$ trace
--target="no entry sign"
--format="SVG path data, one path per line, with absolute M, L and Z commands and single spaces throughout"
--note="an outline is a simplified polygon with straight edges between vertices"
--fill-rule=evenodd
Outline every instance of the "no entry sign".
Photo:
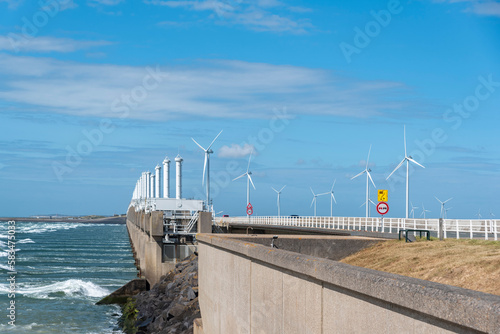
M 389 209 L 389 207 L 387 203 L 385 202 L 381 202 L 377 204 L 376 208 L 378 213 L 382 215 L 384 215 L 388 213 Z
M 253 213 L 253 205 L 252 207 L 251 203 L 248 203 L 246 210 L 247 215 L 252 215 Z

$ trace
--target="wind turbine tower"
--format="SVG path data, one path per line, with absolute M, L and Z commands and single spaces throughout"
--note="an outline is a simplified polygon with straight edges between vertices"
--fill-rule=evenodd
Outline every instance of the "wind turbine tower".
M 334 195 L 334 191 L 333 191 L 336 181 L 335 179 L 332 185 L 332 187 L 330 191 L 331 192 L 324 193 L 319 195 L 319 196 L 323 195 L 327 195 L 330 194 L 331 208 L 331 218 L 333 215 L 333 201 L 334 203 L 334 200 L 336 205 L 336 200 Z
M 315 194 L 313 190 L 312 191 L 312 187 L 310 187 L 310 189 L 313 195 L 313 199 L 311 203 L 310 207 L 312 207 L 314 203 L 314 216 L 316 217 L 317 201 L 317 197 L 323 194 Z
M 390 176 L 406 162 L 406 218 L 410 217 L 409 216 L 409 162 L 411 162 L 423 168 L 425 168 L 424 166 L 417 162 L 410 156 L 409 157 L 407 153 L 406 142 L 406 135 L 405 126 L 404 128 L 404 144 L 405 156 L 403 159 L 395 169 L 391 173 L 386 179 L 387 181 L 390 177 Z
M 447 200 L 443 202 L 436 197 L 435 197 L 437 201 L 441 204 L 441 218 L 446 218 L 446 210 L 444 208 L 445 204 L 453 198 L 450 198 Z
M 351 180 L 363 174 L 364 173 L 366 173 L 367 177 L 366 178 L 366 203 L 365 201 L 366 209 L 366 217 L 368 218 L 370 215 L 370 210 L 369 205 L 371 201 L 369 197 L 369 181 L 371 181 L 374 187 L 376 187 L 370 173 L 371 171 L 372 170 L 368 168 L 370 152 L 371 152 L 371 144 L 370 146 L 366 163 L 366 166 L 364 170 L 358 174 L 351 178 Z M 333 192 L 332 195 L 333 197 Z
M 249 159 L 247 170 L 245 173 L 239 176 L 232 180 L 234 181 L 242 177 L 247 176 L 247 205 L 250 204 L 250 182 L 255 190 L 256 189 L 251 177 L 252 172 L 249 169 L 251 159 L 252 153 L 253 155 L 253 149 L 250 154 Z M 248 213 L 247 216 L 249 216 Z
M 431 212 L 430 210 L 426 210 L 423 203 L 422 204 L 422 210 L 421 217 L 423 214 L 424 218 L 425 220 L 426 218 L 426 212 Z
M 282 191 L 286 186 L 286 185 L 282 187 L 279 191 L 272 187 L 272 188 L 277 194 L 277 201 L 278 213 L 278 217 L 280 217 L 280 195 Z
M 222 129 L 216 137 L 215 137 L 211 143 L 206 149 L 203 147 L 197 142 L 192 138 L 193 142 L 204 151 L 205 155 L 203 174 L 202 181 L 202 186 L 205 182 L 205 176 L 206 178 L 206 206 L 209 211 L 209 209 L 211 204 L 210 200 L 210 154 L 214 153 L 213 152 L 211 148 L 214 143 L 218 137 L 219 137 L 223 130 Z

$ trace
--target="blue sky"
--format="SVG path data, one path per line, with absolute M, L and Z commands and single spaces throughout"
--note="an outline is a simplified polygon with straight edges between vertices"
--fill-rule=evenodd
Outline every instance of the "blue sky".
M 453 197 L 449 218 L 474 218 L 480 208 L 484 218 L 491 212 L 500 218 L 500 1 L 383 1 L 201 0 L 197 1 L 63 0 L 22 1 L 0 0 L 0 186 L 1 216 L 21 216 L 50 213 L 77 214 L 112 214 L 125 212 L 137 179 L 143 171 L 152 170 L 167 154 L 171 159 L 180 153 L 184 159 L 184 197 L 202 198 L 203 152 L 192 142 L 191 137 L 206 146 L 220 130 L 224 130 L 214 146 L 212 161 L 214 209 L 230 215 L 243 215 L 246 203 L 246 181 L 228 181 L 245 171 L 249 152 L 255 150 L 251 168 L 256 188 L 250 196 L 256 215 L 276 215 L 276 195 L 272 189 L 287 185 L 282 195 L 282 214 L 312 215 L 310 186 L 318 193 L 328 192 L 336 178 L 334 216 L 364 216 L 365 178 L 349 179 L 365 168 L 368 149 L 372 145 L 369 166 L 378 189 L 389 189 L 390 217 L 404 217 L 405 197 L 404 167 L 386 181 L 387 177 L 404 156 L 403 128 L 406 124 L 408 153 L 427 168 L 411 168 L 410 197 L 420 216 L 422 204 L 429 210 L 428 217 L 438 217 L 440 208 L 435 196 L 443 200 Z M 318 215 L 330 215 L 330 198 L 318 197 Z M 375 199 L 376 191 L 372 186 L 371 197 Z

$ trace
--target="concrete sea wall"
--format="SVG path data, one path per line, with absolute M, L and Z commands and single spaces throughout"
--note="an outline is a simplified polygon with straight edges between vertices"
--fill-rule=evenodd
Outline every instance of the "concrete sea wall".
M 200 233 L 197 237 L 199 244 L 199 298 L 203 328 L 197 328 L 197 332 L 208 334 L 229 333 L 447 333 L 500 333 L 500 296 L 492 295 L 460 288 L 353 266 L 326 259 L 270 247 L 246 240 L 239 240 L 235 237 Z
M 154 211 L 149 213 L 137 212 L 131 207 L 127 215 L 127 227 L 136 263 L 142 277 L 146 278 L 151 286 L 159 282 L 161 276 L 165 275 L 171 270 L 175 268 L 175 262 L 162 262 L 162 248 L 163 226 L 163 211 Z

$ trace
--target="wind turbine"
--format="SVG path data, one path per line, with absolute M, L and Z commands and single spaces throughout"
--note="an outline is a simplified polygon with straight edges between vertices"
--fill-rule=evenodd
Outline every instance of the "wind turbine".
M 418 207 L 414 207 L 412 203 L 410 201 L 411 207 L 411 209 L 410 214 L 412 215 L 412 219 L 413 217 L 414 219 L 415 209 L 418 209 Z
M 333 216 L 333 202 L 334 200 L 336 205 L 336 200 L 334 196 L 334 191 L 333 191 L 336 181 L 336 179 L 335 179 L 332 186 L 331 191 L 320 195 L 324 195 L 331 194 L 331 199 L 330 197 L 331 203 L 331 216 Z
M 252 172 L 250 171 L 249 170 L 250 163 L 252 154 L 253 154 L 253 148 L 250 154 L 247 169 L 247 171 L 243 174 L 239 176 L 232 180 L 234 181 L 242 177 L 247 176 L 247 207 L 249 203 L 250 205 L 250 182 L 255 190 L 256 189 L 251 177 Z M 247 216 L 249 216 L 248 213 Z
M 492 220 L 493 220 L 495 216 L 492 212 L 490 208 L 490 216 Z
M 444 216 L 445 220 L 447 217 L 447 213 L 450 209 L 454 208 L 452 207 L 445 209 L 445 218 Z
M 313 195 L 313 199 L 310 206 L 311 208 L 314 203 L 314 216 L 316 217 L 317 200 L 317 197 L 321 195 L 322 194 L 315 194 L 313 190 L 312 191 L 312 187 L 310 187 L 310 189 Z
M 369 158 L 371 150 L 371 144 L 369 150 L 365 168 L 363 171 L 351 178 L 351 180 L 363 174 L 364 173 L 366 173 L 367 177 L 366 178 L 366 203 L 365 201 L 366 209 L 366 215 L 367 219 L 370 215 L 370 212 L 369 203 L 372 202 L 369 197 L 369 180 L 371 181 L 374 187 L 376 187 L 370 173 L 371 169 L 368 168 Z
M 286 185 L 282 187 L 279 191 L 272 187 L 271 187 L 277 194 L 277 201 L 278 213 L 278 217 L 280 217 L 280 195 L 282 191 L 286 186 Z
M 404 142 L 405 156 L 401 162 L 399 164 L 393 171 L 386 179 L 387 181 L 390 177 L 390 176 L 406 162 L 406 218 L 408 218 L 409 214 L 409 163 L 410 161 L 415 164 L 423 168 L 425 168 L 424 166 L 415 161 L 412 157 L 407 155 L 406 140 L 406 136 L 405 125 L 404 127 Z
M 428 212 L 432 212 L 430 210 L 426 210 L 423 203 L 422 204 L 422 210 L 421 217 L 423 214 L 424 218 L 425 220 L 426 218 L 426 214 L 424 213 Z
M 210 206 L 210 154 L 214 153 L 213 152 L 211 148 L 214 143 L 218 137 L 219 137 L 223 130 L 222 129 L 216 137 L 215 137 L 211 143 L 206 149 L 199 144 L 199 143 L 194 140 L 194 138 L 191 138 L 195 144 L 201 148 L 205 153 L 204 168 L 203 170 L 202 185 L 205 183 L 205 174 L 206 176 L 206 200 L 207 210 Z
M 483 217 L 482 216 L 480 212 L 480 209 L 479 209 L 477 214 L 475 215 L 477 216 L 479 220 Z
M 444 208 L 445 203 L 446 203 L 452 199 L 453 198 L 450 198 L 447 200 L 443 202 L 436 197 L 435 197 L 438 201 L 439 202 L 441 203 L 441 218 L 445 218 L 446 212 Z

